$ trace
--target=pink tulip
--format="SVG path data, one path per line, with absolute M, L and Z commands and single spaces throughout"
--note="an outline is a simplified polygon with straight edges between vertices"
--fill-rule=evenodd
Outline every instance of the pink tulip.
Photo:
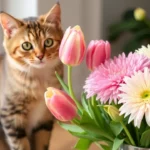
M 111 50 L 111 48 L 109 43 L 107 40 L 106 42 L 102 40 L 98 41 L 99 40 L 92 40 L 89 44 L 87 49 L 86 62 L 88 68 L 92 71 L 102 63 L 104 63 L 105 60 L 110 58 Z
M 46 104 L 48 108 L 51 112 L 58 120 L 63 121 L 69 121 L 73 119 L 77 114 L 77 108 L 75 103 L 71 98 L 70 96 L 69 96 L 64 92 L 60 90 L 56 89 L 52 87 L 49 87 L 45 93 L 45 98 Z
M 59 56 L 62 62 L 67 65 L 72 66 L 76 66 L 80 64 L 83 60 L 85 52 L 85 42 L 83 33 L 80 27 L 81 26 L 76 26 L 71 29 L 71 27 L 68 28 L 65 33 L 60 46 L 59 52 Z

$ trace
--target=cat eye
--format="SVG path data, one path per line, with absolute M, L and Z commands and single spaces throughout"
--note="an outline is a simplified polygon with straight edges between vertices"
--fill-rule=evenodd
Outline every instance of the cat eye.
M 44 47 L 51 47 L 53 44 L 53 39 L 49 38 L 47 39 L 46 39 L 44 43 Z
M 22 48 L 27 51 L 31 50 L 32 48 L 33 50 L 33 47 L 31 43 L 29 42 L 25 42 L 22 44 Z

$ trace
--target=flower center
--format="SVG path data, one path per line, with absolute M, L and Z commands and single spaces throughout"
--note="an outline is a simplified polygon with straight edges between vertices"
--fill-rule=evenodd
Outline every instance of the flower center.
M 143 91 L 145 92 L 141 93 L 141 97 L 144 101 L 148 102 L 146 101 L 150 102 L 150 91 Z
M 49 87 L 49 89 L 46 93 L 46 98 L 51 98 L 53 95 L 53 93 L 51 89 Z

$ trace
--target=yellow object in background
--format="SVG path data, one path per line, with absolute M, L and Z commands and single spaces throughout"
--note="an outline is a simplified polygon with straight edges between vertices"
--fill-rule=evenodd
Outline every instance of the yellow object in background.
M 134 16 L 136 20 L 141 21 L 145 19 L 146 17 L 146 11 L 144 9 L 140 8 L 136 8 L 134 11 Z

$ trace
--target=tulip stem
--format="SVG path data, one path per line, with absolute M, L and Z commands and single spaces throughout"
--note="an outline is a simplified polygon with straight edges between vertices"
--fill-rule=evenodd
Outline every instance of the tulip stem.
M 130 143 L 134 146 L 135 146 L 135 143 L 129 131 L 123 122 L 124 121 L 120 121 L 121 124 L 124 129 L 125 132 L 129 139 Z
M 69 91 L 70 95 L 76 104 L 78 108 L 80 113 L 82 113 L 82 106 L 81 105 L 75 96 L 72 86 L 72 74 L 71 76 L 72 71 L 72 67 L 70 66 L 68 66 L 68 83 Z

